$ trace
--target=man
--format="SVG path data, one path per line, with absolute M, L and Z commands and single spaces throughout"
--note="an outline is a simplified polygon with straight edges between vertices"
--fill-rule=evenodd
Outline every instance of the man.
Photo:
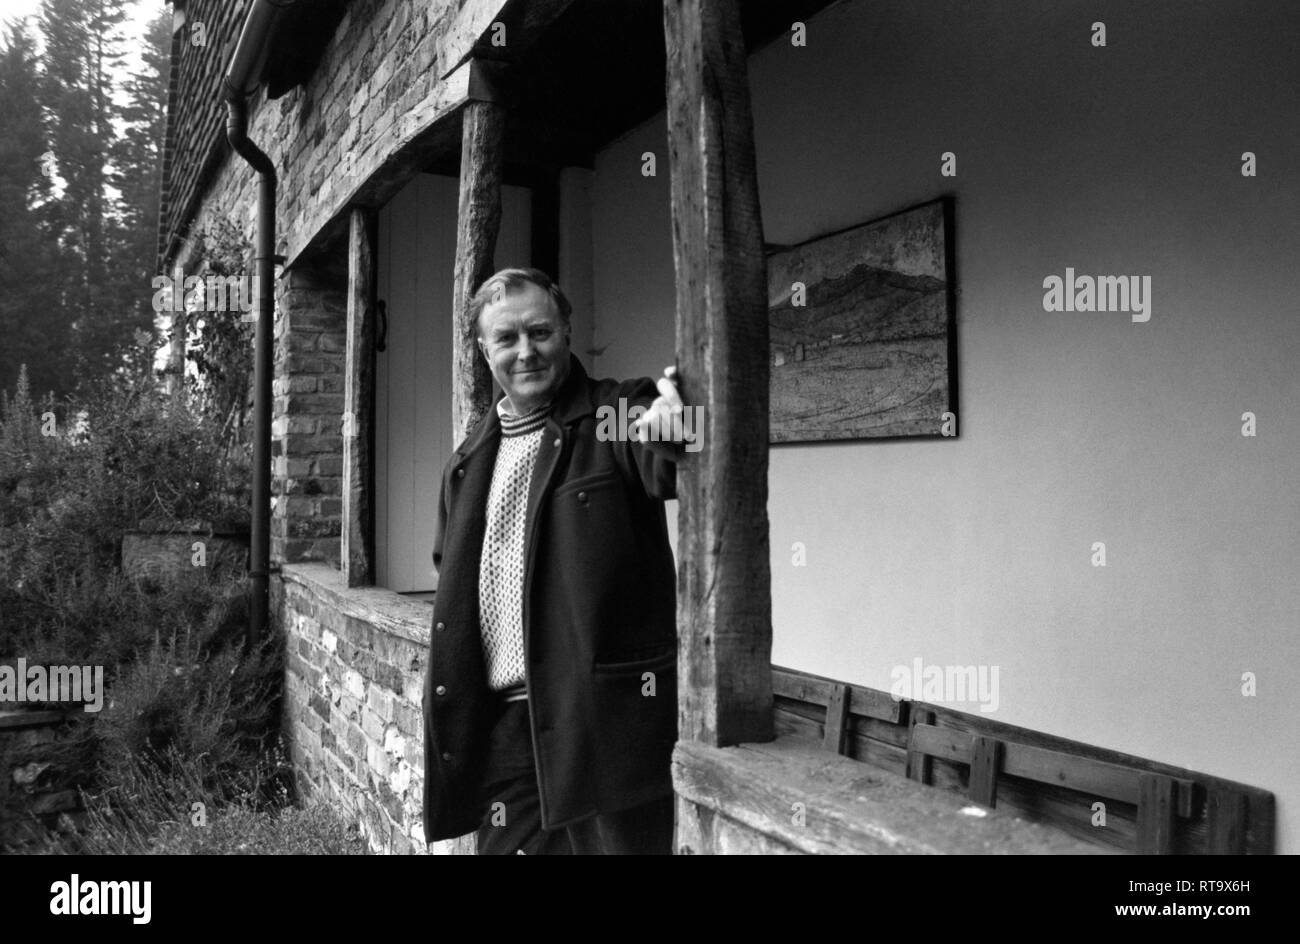
M 662 501 L 675 497 L 676 460 L 684 444 L 666 440 L 683 408 L 670 367 L 658 382 L 591 380 L 570 351 L 570 303 L 545 274 L 535 269 L 505 269 L 486 280 L 470 302 L 480 348 L 504 396 L 457 448 L 444 472 L 433 560 L 439 573 L 425 691 L 425 833 L 429 841 L 477 831 L 479 854 L 670 852 L 672 827 L 670 756 L 676 737 L 675 573 Z M 598 435 L 597 414 L 621 407 L 648 410 L 628 436 Z

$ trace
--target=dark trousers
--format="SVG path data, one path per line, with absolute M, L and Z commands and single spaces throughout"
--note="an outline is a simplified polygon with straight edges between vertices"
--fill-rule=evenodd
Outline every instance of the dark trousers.
M 537 777 L 530 733 L 527 701 L 503 702 L 489 739 L 484 778 L 484 815 L 477 833 L 477 854 L 671 854 L 674 804 L 672 795 L 621 812 L 599 815 L 557 830 L 542 829 Z

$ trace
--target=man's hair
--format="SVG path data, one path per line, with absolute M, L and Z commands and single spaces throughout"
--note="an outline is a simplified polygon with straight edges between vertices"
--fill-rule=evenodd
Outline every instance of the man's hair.
M 504 295 L 521 288 L 526 284 L 533 284 L 547 292 L 559 313 L 563 326 L 569 328 L 572 305 L 558 285 L 542 270 L 534 268 L 506 268 L 497 272 L 485 280 L 472 297 L 469 305 L 470 325 L 476 336 L 481 336 L 480 316 L 487 305 Z

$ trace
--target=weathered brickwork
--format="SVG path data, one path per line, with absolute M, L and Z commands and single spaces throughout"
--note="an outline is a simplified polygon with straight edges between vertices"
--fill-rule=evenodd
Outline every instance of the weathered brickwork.
M 188 223 L 206 180 L 230 151 L 224 137 L 225 106 L 221 96 L 221 84 L 227 57 L 247 14 L 247 0 L 176 0 L 169 81 L 168 116 L 165 145 L 159 228 L 159 257 L 166 257 L 172 237 L 185 238 Z
M 304 793 L 321 796 L 355 819 L 376 852 L 426 851 L 422 838 L 422 734 L 420 706 L 429 607 L 385 590 L 345 590 L 337 572 L 341 548 L 344 390 L 347 274 L 346 241 L 334 237 L 350 203 L 381 169 L 392 187 L 421 168 L 411 144 L 466 96 L 466 69 L 445 78 L 502 5 L 488 0 L 353 0 L 309 81 L 275 100 L 256 95 L 250 103 L 248 137 L 269 156 L 277 170 L 275 251 L 285 262 L 277 266 L 274 328 L 271 557 L 285 570 L 271 582 L 274 616 L 288 636 L 285 733 Z M 195 0 L 185 5 L 187 27 L 174 45 L 174 92 L 169 102 L 165 206 L 161 222 L 162 271 L 198 267 L 197 237 L 219 221 L 230 221 L 248 245 L 250 273 L 256 232 L 257 176 L 225 143 L 220 79 L 248 4 Z M 202 20 L 213 39 L 207 46 L 190 45 L 188 30 Z M 431 852 L 470 852 L 472 843 L 439 843 Z
M 450 1 L 414 5 L 407 0 L 365 0 L 350 7 L 310 81 L 278 99 L 254 101 L 248 136 L 271 157 L 278 170 L 276 251 L 291 262 L 277 277 L 274 380 L 272 560 L 280 562 L 340 560 L 343 380 L 346 324 L 346 255 L 341 242 L 308 260 L 295 257 L 344 207 L 344 198 L 434 117 L 440 63 L 450 55 L 446 33 L 467 4 Z M 180 79 L 169 122 L 177 157 L 168 170 L 173 215 L 165 219 L 166 271 L 196 265 L 194 238 L 220 219 L 234 223 L 252 248 L 255 238 L 257 178 L 247 163 L 224 147 L 219 74 L 224 65 L 209 47 L 180 43 L 178 47 Z M 237 33 L 238 19 L 227 8 L 205 19 L 219 36 Z M 209 13 L 206 3 L 197 3 L 190 15 Z
M 300 795 L 323 797 L 356 821 L 374 851 L 388 853 L 454 853 L 472 848 L 462 841 L 438 843 L 426 850 L 422 829 L 423 752 L 422 696 L 430 611 L 428 604 L 381 590 L 346 590 L 337 571 L 322 565 L 290 565 L 281 579 L 273 580 L 272 601 L 276 619 L 285 630 L 288 648 L 284 732 L 296 770 Z
M 327 281 L 295 269 L 281 283 L 277 307 L 272 430 L 273 483 L 272 558 L 281 561 L 339 561 L 341 546 L 343 441 L 341 427 L 346 330 L 346 295 Z
M 271 159 L 277 168 L 277 250 L 294 263 L 301 251 L 331 219 L 343 214 L 348 197 L 401 147 L 440 116 L 447 91 L 438 78 L 453 68 L 460 45 L 447 42 L 451 27 L 465 7 L 494 7 L 493 3 L 435 0 L 426 4 L 399 0 L 358 0 L 350 6 L 309 81 L 275 100 L 266 100 L 260 93 L 251 101 L 249 136 Z M 175 161 L 166 171 L 170 213 L 163 221 L 164 270 L 184 255 L 183 240 L 210 215 L 234 217 L 252 242 L 256 177 L 243 159 L 231 153 L 224 141 L 225 106 L 221 99 L 222 47 L 216 40 L 204 47 L 179 44 L 180 85 L 168 127 L 174 135 Z M 242 21 L 224 9 L 207 17 L 220 36 L 236 35 Z

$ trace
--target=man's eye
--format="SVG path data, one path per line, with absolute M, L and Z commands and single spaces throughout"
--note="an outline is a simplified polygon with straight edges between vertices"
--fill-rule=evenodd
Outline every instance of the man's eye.
M 531 332 L 532 337 L 544 339 L 550 337 L 553 332 L 549 329 L 537 329 Z

